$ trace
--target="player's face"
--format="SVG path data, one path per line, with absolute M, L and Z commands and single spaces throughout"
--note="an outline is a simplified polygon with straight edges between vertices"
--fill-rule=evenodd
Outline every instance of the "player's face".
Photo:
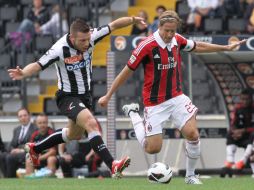
M 86 33 L 78 32 L 76 34 L 72 36 L 72 41 L 74 48 L 82 52 L 88 51 L 87 50 L 89 46 L 91 36 L 90 32 Z
M 175 34 L 177 29 L 177 23 L 175 22 L 167 22 L 165 23 L 161 26 L 159 26 L 159 33 L 162 39 L 165 43 L 169 43 L 171 41 Z

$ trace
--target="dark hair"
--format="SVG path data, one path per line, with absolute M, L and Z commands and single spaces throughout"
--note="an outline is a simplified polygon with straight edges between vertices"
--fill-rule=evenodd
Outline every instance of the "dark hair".
M 89 25 L 85 22 L 86 21 L 80 18 L 76 18 L 78 19 L 75 19 L 72 23 L 70 27 L 70 33 L 72 34 L 76 34 L 78 32 L 87 33 L 91 30 L 90 29 Z
M 17 115 L 21 110 L 25 110 L 30 116 L 30 112 L 27 108 L 23 107 L 21 108 L 17 111 Z
M 41 113 L 36 116 L 39 117 L 37 116 L 43 117 L 48 117 L 45 113 Z
M 165 12 L 167 10 L 165 6 L 162 5 L 158 5 L 156 8 L 156 12 L 158 9 L 163 9 Z

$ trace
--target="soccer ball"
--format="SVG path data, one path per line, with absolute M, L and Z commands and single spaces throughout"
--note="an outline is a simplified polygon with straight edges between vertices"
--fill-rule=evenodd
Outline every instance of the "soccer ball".
M 149 181 L 152 182 L 165 183 L 169 183 L 171 181 L 172 175 L 172 170 L 169 166 L 165 164 L 160 162 L 155 162 L 157 163 L 153 163 L 148 170 L 147 175 Z

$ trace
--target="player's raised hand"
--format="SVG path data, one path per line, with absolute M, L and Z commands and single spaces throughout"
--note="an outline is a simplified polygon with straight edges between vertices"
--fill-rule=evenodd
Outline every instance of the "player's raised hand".
M 15 69 L 8 69 L 8 71 L 9 75 L 12 80 L 19 80 L 23 79 L 24 76 L 22 70 L 18 65 Z
M 227 45 L 228 50 L 230 51 L 234 50 L 239 46 L 246 43 L 247 39 L 245 39 L 238 42 L 235 42 L 231 44 Z
M 98 104 L 102 107 L 106 107 L 108 103 L 109 99 L 106 95 L 104 97 L 103 95 L 100 99 L 99 97 Z

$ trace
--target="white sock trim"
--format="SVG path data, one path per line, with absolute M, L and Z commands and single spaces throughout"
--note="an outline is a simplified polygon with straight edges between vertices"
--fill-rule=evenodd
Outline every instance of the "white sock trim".
M 90 140 L 96 136 L 101 136 L 100 132 L 98 131 L 93 131 L 89 133 L 88 134 L 88 139 Z

